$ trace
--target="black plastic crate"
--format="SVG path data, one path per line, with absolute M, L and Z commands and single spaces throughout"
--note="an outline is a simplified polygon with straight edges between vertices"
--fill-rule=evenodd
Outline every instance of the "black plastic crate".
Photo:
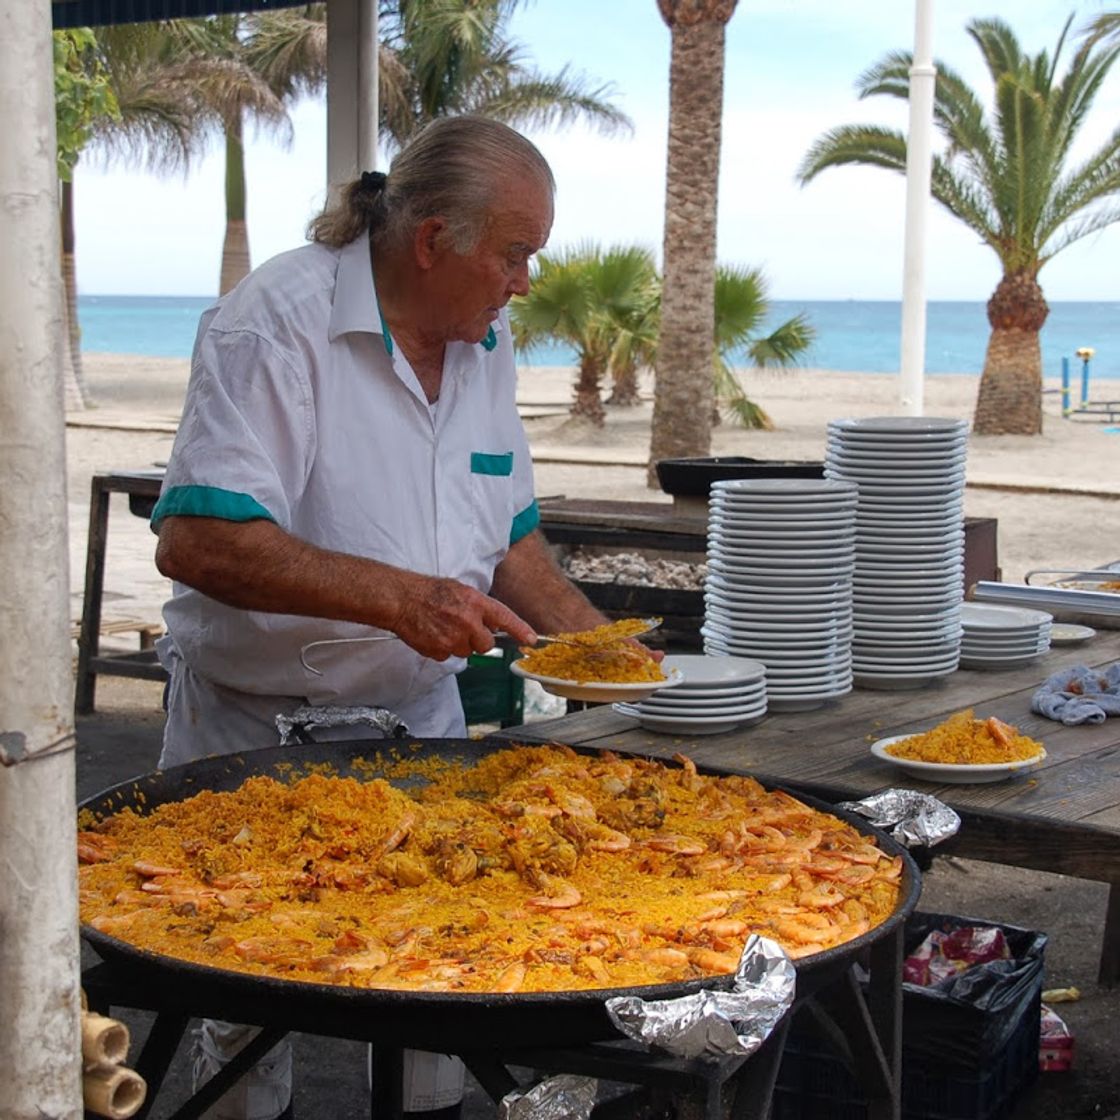
M 996 925 L 1004 931 L 1013 954 L 1022 952 L 1020 989 L 1006 1009 L 985 1015 L 977 1009 L 933 997 L 923 988 L 904 984 L 902 1075 L 902 1120 L 1006 1120 L 1019 1097 L 1037 1078 L 1045 935 L 988 921 L 915 913 L 907 924 L 906 948 L 909 952 L 932 927 L 951 928 L 966 925 Z M 845 1059 L 812 1026 L 812 1019 L 803 1014 L 795 1020 L 789 1034 L 773 1098 L 771 1120 L 867 1120 L 867 1104 L 861 1087 Z M 953 1052 L 954 1046 L 938 1049 L 937 1040 L 956 1040 L 971 1039 L 974 1048 L 967 1054 Z

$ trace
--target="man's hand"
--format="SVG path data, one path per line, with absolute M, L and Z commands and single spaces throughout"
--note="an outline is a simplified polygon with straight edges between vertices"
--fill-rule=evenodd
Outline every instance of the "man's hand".
M 534 645 L 538 639 L 534 630 L 511 609 L 498 601 L 454 580 L 416 575 L 412 581 L 396 618 L 388 628 L 419 653 L 440 662 L 451 656 L 467 657 L 472 652 L 484 653 L 495 646 L 495 632 L 505 632 L 521 645 Z

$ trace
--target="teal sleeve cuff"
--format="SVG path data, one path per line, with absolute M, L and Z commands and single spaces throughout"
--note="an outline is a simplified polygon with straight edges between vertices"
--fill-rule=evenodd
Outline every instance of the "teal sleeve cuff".
M 510 538 L 511 546 L 538 527 L 540 520 L 539 506 L 534 499 L 531 504 L 515 516 L 512 523 Z
M 250 495 L 207 486 L 188 485 L 172 487 L 161 495 L 152 513 L 150 523 L 153 532 L 158 532 L 161 523 L 166 517 L 179 515 L 209 517 L 239 522 L 261 519 L 276 520 L 271 513 Z

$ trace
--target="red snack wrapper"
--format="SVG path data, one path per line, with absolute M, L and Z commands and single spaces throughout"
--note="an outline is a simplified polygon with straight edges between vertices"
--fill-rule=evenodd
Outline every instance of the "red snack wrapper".
M 1065 1022 L 1045 1004 L 1041 1004 L 1041 1017 L 1039 1067 L 1041 1071 L 1058 1072 L 1067 1071 L 1072 1068 L 1074 1055 L 1074 1038 Z
M 974 966 L 994 960 L 1007 959 L 1010 953 L 1003 931 L 992 927 L 963 927 L 948 933 L 934 930 L 903 962 L 903 981 L 922 986 L 929 986 Z

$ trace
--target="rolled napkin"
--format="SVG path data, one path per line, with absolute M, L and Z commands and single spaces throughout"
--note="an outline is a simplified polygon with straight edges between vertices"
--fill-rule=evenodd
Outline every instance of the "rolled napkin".
M 1069 725 L 1103 722 L 1107 717 L 1120 715 L 1120 663 L 1116 663 L 1103 670 L 1093 669 L 1083 665 L 1062 669 L 1048 678 L 1032 697 L 1031 707 L 1033 711 L 1048 718 Z

